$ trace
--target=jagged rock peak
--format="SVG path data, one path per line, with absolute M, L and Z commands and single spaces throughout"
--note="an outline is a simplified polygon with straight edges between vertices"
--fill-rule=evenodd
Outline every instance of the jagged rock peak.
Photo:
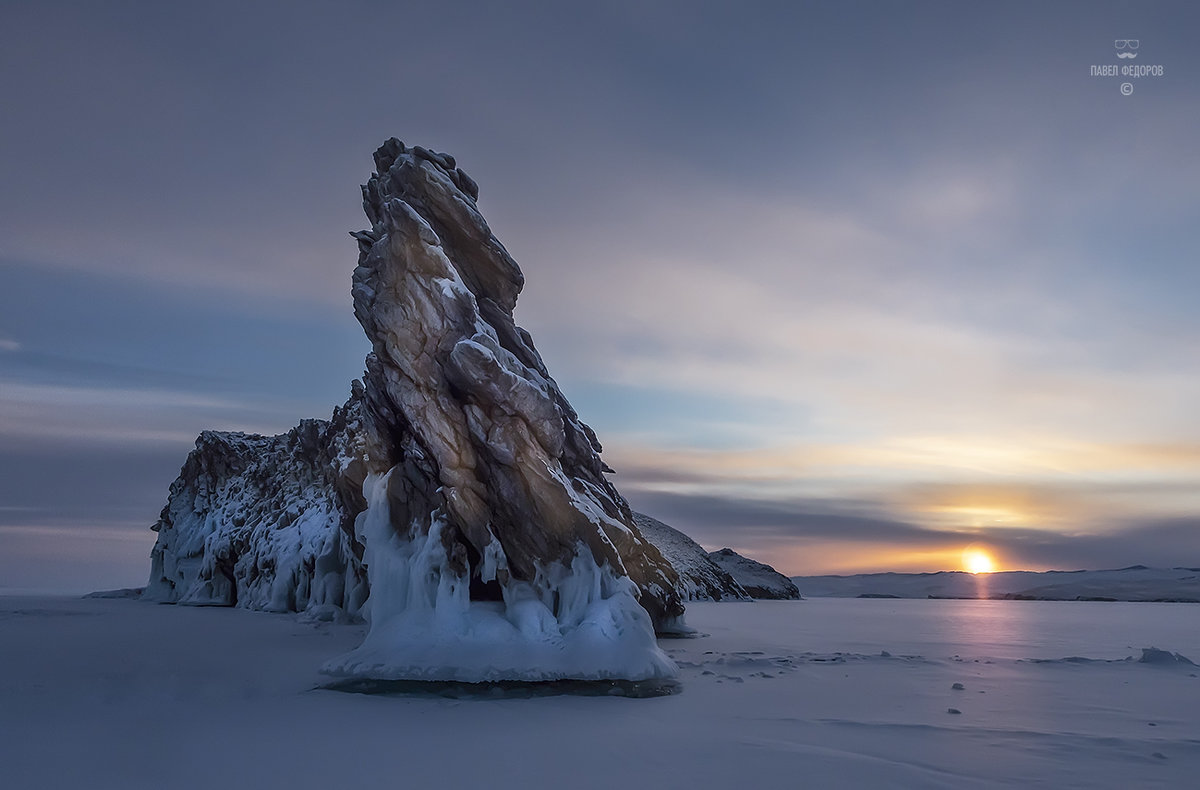
M 454 157 L 449 154 L 435 152 L 420 146 L 408 148 L 399 140 L 393 137 L 386 141 L 373 155 L 376 168 L 375 178 L 388 171 L 400 155 L 411 152 L 414 156 L 433 163 L 442 169 L 457 187 L 473 200 L 478 200 L 479 192 L 477 183 L 458 167 Z
M 615 628 L 632 639 L 646 613 L 661 630 L 679 627 L 683 610 L 674 569 L 636 528 L 628 504 L 606 477 L 596 436 L 578 417 L 549 374 L 528 333 L 516 325 L 512 314 L 525 279 L 476 207 L 477 189 L 452 157 L 392 139 L 375 152 L 376 171 L 362 190 L 370 229 L 354 233 L 360 257 L 353 279 L 354 311 L 372 344 L 365 377 L 364 420 L 368 436 L 368 509 L 360 519 L 372 589 L 372 631 L 363 647 L 331 669 L 351 674 L 386 665 L 393 676 L 428 676 L 429 666 L 404 665 L 404 656 L 420 652 L 405 636 L 451 619 L 468 629 L 506 626 L 490 619 L 488 600 L 503 602 L 505 623 L 522 622 L 518 663 L 538 663 L 524 652 L 547 636 L 564 642 L 566 652 L 580 651 L 578 633 Z M 560 670 L 525 667 L 539 676 L 659 676 L 671 670 L 651 637 L 633 650 L 644 664 L 635 670 L 585 661 Z M 462 651 L 448 657 L 440 679 L 463 679 L 494 671 L 462 665 Z

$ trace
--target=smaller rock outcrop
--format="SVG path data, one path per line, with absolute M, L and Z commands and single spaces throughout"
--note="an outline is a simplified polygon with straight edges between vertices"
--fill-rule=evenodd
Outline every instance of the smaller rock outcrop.
M 170 490 L 169 499 L 153 529 L 158 532 L 145 599 L 171 603 L 232 606 L 273 611 L 308 611 L 319 616 L 355 616 L 369 595 L 362 546 L 354 531 L 355 516 L 366 507 L 360 490 L 364 477 L 361 420 L 361 385 L 356 381 L 349 402 L 335 410 L 332 420 L 303 420 L 296 428 L 277 436 L 211 431 L 202 432 Z
M 792 581 L 769 565 L 747 558 L 728 548 L 724 548 L 707 555 L 715 564 L 726 571 L 755 599 L 802 599 L 799 590 Z
M 633 519 L 642 536 L 654 544 L 679 575 L 679 581 L 675 588 L 682 599 L 691 601 L 704 600 L 751 600 L 751 596 L 729 573 L 714 562 L 700 545 L 683 533 L 656 519 L 641 513 L 633 512 Z
M 1196 663 L 1181 654 L 1153 647 L 1148 648 L 1142 648 L 1142 656 L 1138 659 L 1138 663 L 1159 665 L 1160 666 L 1171 666 L 1196 667 Z

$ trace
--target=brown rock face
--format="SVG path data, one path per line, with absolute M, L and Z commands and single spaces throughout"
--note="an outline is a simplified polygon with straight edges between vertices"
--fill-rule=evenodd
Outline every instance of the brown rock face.
M 388 520 L 399 541 L 422 540 L 433 534 L 448 558 L 439 571 L 469 585 L 471 600 L 503 600 L 516 585 L 533 585 L 553 601 L 553 580 L 569 575 L 581 552 L 616 577 L 628 577 L 637 587 L 639 601 L 660 631 L 676 627 L 683 612 L 674 569 L 637 530 L 627 503 L 607 478 L 595 433 L 582 423 L 547 371 L 528 333 L 516 325 L 512 314 L 524 280 L 520 270 L 476 208 L 477 188 L 450 157 L 391 139 L 374 154 L 377 171 L 363 188 L 364 207 L 372 228 L 354 234 L 361 252 L 353 280 L 354 310 L 374 347 L 367 361 L 364 407 L 370 473 L 386 477 Z

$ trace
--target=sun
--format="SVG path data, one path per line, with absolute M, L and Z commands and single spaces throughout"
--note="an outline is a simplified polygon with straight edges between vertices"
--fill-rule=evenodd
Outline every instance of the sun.
M 964 569 L 972 574 L 991 573 L 995 569 L 995 564 L 992 558 L 983 550 L 976 548 L 969 548 L 963 552 L 963 561 Z

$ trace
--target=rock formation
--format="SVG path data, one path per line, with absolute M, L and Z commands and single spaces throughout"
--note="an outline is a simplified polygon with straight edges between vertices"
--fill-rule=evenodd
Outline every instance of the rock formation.
M 361 386 L 357 384 L 349 402 L 336 410 L 331 420 L 305 420 L 286 434 L 271 437 L 212 431 L 202 432 L 170 490 L 169 499 L 153 529 L 158 532 L 145 599 L 203 605 L 230 605 L 274 611 L 310 611 L 329 617 L 357 614 L 368 593 L 366 574 L 361 562 L 363 547 L 354 534 L 355 516 L 366 506 L 360 491 L 365 474 L 360 408 Z
M 754 599 L 801 599 L 801 594 L 795 584 L 788 578 L 769 565 L 747 558 L 728 548 L 723 548 L 708 555 L 716 565 L 727 571 L 742 587 Z
M 550 376 L 528 333 L 516 326 L 512 315 L 524 277 L 476 208 L 477 188 L 450 157 L 391 139 L 375 153 L 376 171 L 362 190 L 370 229 L 354 233 L 361 254 L 353 279 L 354 311 L 372 344 L 364 384 L 368 508 L 359 519 L 371 584 L 371 630 L 362 647 L 326 667 L 332 673 L 380 677 L 467 680 L 568 677 L 641 679 L 674 673 L 673 666 L 654 643 L 654 629 L 679 629 L 683 610 L 673 569 L 635 527 L 629 507 L 606 477 L 597 437 L 579 419 Z
M 360 251 L 352 289 L 356 314 L 373 346 L 362 385 L 328 423 L 312 420 L 279 437 L 203 433 L 177 480 L 159 522 L 148 597 L 166 601 L 232 604 L 254 608 L 356 613 L 362 607 L 372 626 L 363 646 L 326 666 L 332 674 L 404 679 L 463 680 L 590 678 L 642 679 L 672 675 L 676 669 L 655 644 L 654 632 L 684 631 L 678 574 L 651 543 L 641 537 L 628 505 L 608 479 L 596 436 L 577 416 L 550 376 L 528 333 L 514 323 L 513 312 L 524 277 L 475 207 L 479 189 L 451 157 L 389 139 L 375 154 L 376 171 L 362 190 L 370 228 L 353 234 Z
M 634 521 L 643 536 L 655 545 L 677 572 L 679 579 L 677 590 L 682 599 L 694 601 L 751 600 L 750 594 L 724 569 L 716 564 L 702 547 L 685 534 L 658 520 L 643 514 L 634 512 Z

